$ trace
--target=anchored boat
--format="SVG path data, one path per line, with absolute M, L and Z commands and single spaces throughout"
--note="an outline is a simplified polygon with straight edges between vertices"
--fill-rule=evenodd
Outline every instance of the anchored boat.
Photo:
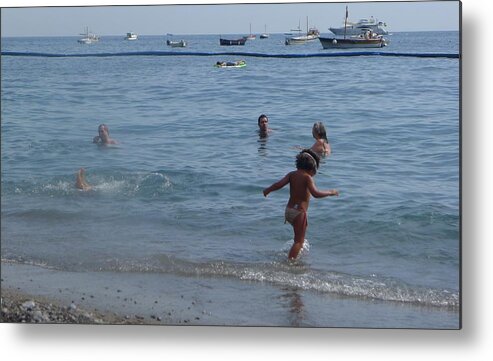
M 353 37 L 344 39 L 332 38 L 328 38 L 320 37 L 319 39 L 324 49 L 339 48 L 380 48 L 384 47 L 388 45 L 387 40 L 380 36 L 376 37 L 378 38 L 368 39 L 361 37 Z
M 310 41 L 316 40 L 319 36 L 320 32 L 315 27 L 309 28 L 308 27 L 308 16 L 307 18 L 307 30 L 305 35 L 288 36 L 285 40 L 285 45 L 292 45 L 303 44 Z M 292 30 L 290 31 L 295 31 L 301 34 L 301 28 L 299 24 L 298 29 Z M 288 33 L 284 35 L 293 35 Z
M 243 37 L 243 38 L 232 40 L 220 38 L 220 45 L 223 46 L 241 46 L 245 45 L 246 41 L 247 41 L 247 37 Z
M 365 31 L 361 32 L 356 36 L 349 36 L 345 33 L 343 38 L 331 37 L 318 37 L 324 49 L 339 48 L 380 48 L 388 45 L 388 41 L 381 35 L 376 34 L 370 29 L 366 29 Z M 346 5 L 346 23 L 348 16 L 348 8 Z
M 361 19 L 357 22 L 346 21 L 344 26 L 338 28 L 330 27 L 329 29 L 333 34 L 337 35 L 341 35 L 345 34 L 351 36 L 358 35 L 363 32 L 369 30 L 378 35 L 388 35 L 388 31 L 386 30 L 387 24 L 371 17 L 370 19 Z
M 173 41 L 168 39 L 167 41 L 167 45 L 171 47 L 185 47 L 187 46 L 187 42 L 184 40 L 183 39 L 179 41 Z
M 77 43 L 86 44 L 92 44 L 99 41 L 99 36 L 98 36 L 94 34 L 90 33 L 88 27 L 86 27 L 86 32 L 79 35 L 84 35 L 84 37 L 80 39 L 76 40 L 79 42 Z

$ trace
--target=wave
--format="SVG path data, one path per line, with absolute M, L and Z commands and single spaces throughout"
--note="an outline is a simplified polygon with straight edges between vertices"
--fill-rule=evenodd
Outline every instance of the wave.
M 90 197 L 95 197 L 109 195 L 128 198 L 151 199 L 172 196 L 189 198 L 193 194 L 199 193 L 203 196 L 216 196 L 225 189 L 234 189 L 239 190 L 245 194 L 250 194 L 258 192 L 259 186 L 241 183 L 233 184 L 229 180 L 218 177 L 213 177 L 210 173 L 178 170 L 157 170 L 149 172 L 136 172 L 97 170 L 93 170 L 85 174 L 87 181 L 92 186 L 92 190 L 88 192 L 82 191 L 75 187 L 75 175 L 62 175 L 47 180 L 27 179 L 20 181 L 8 181 L 2 180 L 2 196 L 38 196 L 54 198 L 77 197 L 83 194 Z
M 93 192 L 88 193 L 116 194 L 120 194 L 124 196 L 139 195 L 145 197 L 154 197 L 162 194 L 173 187 L 172 179 L 162 171 L 139 174 L 125 174 L 116 172 L 112 173 L 90 174 L 87 179 L 93 188 Z M 33 180 L 18 182 L 2 182 L 2 195 L 31 195 L 62 196 L 78 195 L 81 191 L 75 188 L 75 176 L 63 176 L 56 179 L 49 180 L 46 182 L 40 182 Z
M 90 271 L 128 273 L 143 273 L 166 274 L 184 277 L 207 277 L 216 278 L 225 277 L 241 281 L 258 282 L 265 282 L 281 288 L 287 287 L 307 291 L 325 293 L 338 296 L 372 300 L 384 301 L 421 306 L 429 306 L 447 308 L 455 310 L 460 307 L 460 298 L 458 290 L 433 288 L 422 286 L 411 285 L 393 278 L 373 275 L 356 275 L 340 272 L 315 269 L 309 266 L 305 260 L 310 251 L 310 243 L 306 241 L 300 255 L 296 261 L 288 261 L 285 257 L 287 251 L 292 244 L 292 240 L 285 242 L 282 248 L 272 254 L 273 261 L 263 262 L 242 262 L 217 260 L 195 261 L 181 258 L 167 254 L 157 254 L 152 256 L 136 259 L 111 258 L 85 264 L 79 263 L 77 267 L 81 268 L 73 269 L 73 264 L 49 264 L 44 261 L 34 261 L 21 257 L 2 256 L 2 262 L 9 262 L 32 265 L 51 269 L 83 271 Z
M 292 287 L 302 290 L 319 292 L 345 296 L 386 301 L 392 301 L 413 304 L 457 308 L 459 303 L 459 296 L 457 292 L 450 290 L 443 290 L 411 286 L 392 280 L 379 279 L 375 277 L 368 278 L 336 272 L 326 272 L 308 268 L 301 262 L 280 261 L 271 263 L 257 264 L 219 262 L 197 263 L 177 259 L 164 255 L 159 257 L 161 271 L 176 273 L 187 276 L 215 276 L 230 277 L 250 281 L 267 282 L 282 287 Z
M 434 58 L 458 58 L 461 56 L 457 53 L 410 53 L 394 52 L 372 51 L 346 52 L 309 53 L 301 54 L 283 54 L 263 53 L 241 52 L 182 52 L 160 51 L 123 52 L 109 53 L 75 53 L 71 54 L 51 53 L 29 52 L 18 52 L 6 51 L 1 53 L 2 56 L 35 57 L 65 58 L 72 57 L 118 57 L 141 56 L 232 56 L 251 57 L 274 58 L 299 58 L 322 57 L 344 57 L 367 56 L 380 56 L 403 57 Z
M 209 277 L 216 278 L 223 277 L 252 282 L 265 282 L 281 288 L 286 288 L 330 294 L 338 296 L 380 301 L 395 302 L 419 306 L 428 306 L 444 308 L 455 310 L 459 308 L 460 297 L 458 291 L 449 289 L 437 289 L 411 285 L 391 279 L 380 278 L 376 276 L 357 276 L 339 272 L 312 269 L 303 262 L 302 258 L 294 262 L 285 260 L 266 263 L 248 263 L 221 261 L 195 262 L 163 254 L 142 260 L 107 260 L 106 264 L 100 267 L 97 271 L 104 272 L 135 273 L 158 273 L 169 274 L 184 277 Z M 51 265 L 41 262 L 34 262 L 22 259 L 4 258 L 1 262 L 7 262 L 32 265 L 47 268 L 56 269 Z

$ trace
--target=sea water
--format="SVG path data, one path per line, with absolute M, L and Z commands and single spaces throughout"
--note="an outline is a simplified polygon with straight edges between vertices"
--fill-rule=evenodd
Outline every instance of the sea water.
M 142 295 L 154 295 L 157 285 L 164 281 L 178 289 L 200 287 L 215 295 L 216 313 L 210 324 L 339 327 L 458 328 L 460 316 L 460 184 L 459 59 L 442 58 L 358 56 L 296 58 L 252 57 L 241 55 L 179 56 L 180 52 L 246 52 L 270 54 L 326 54 L 336 50 L 323 50 L 319 42 L 285 47 L 282 35 L 273 34 L 269 39 L 250 41 L 243 47 L 219 47 L 219 36 L 182 36 L 189 43 L 186 49 L 167 48 L 165 37 L 143 36 L 131 43 L 120 37 L 103 37 L 98 44 L 80 45 L 74 37 L 44 38 L 2 38 L 1 52 L 94 55 L 85 57 L 2 56 L 1 109 L 1 251 L 2 261 L 33 265 L 60 272 L 97 273 L 118 282 L 136 277 Z M 333 154 L 323 160 L 314 181 L 320 189 L 338 189 L 341 196 L 311 200 L 305 247 L 298 262 L 286 261 L 292 241 L 292 226 L 284 224 L 284 208 L 289 195 L 288 186 L 264 198 L 261 191 L 293 169 L 298 146 L 307 147 L 314 143 L 310 129 L 317 120 L 325 123 Z M 459 32 L 392 33 L 389 46 L 377 51 L 409 53 L 459 53 Z M 100 123 L 106 123 L 118 145 L 105 147 L 91 143 Z M 76 170 L 83 167 L 93 190 L 85 193 L 74 188 Z M 267 113 L 273 130 L 267 139 L 258 137 L 257 117 Z M 219 60 L 241 60 L 248 62 L 245 68 L 219 69 L 212 66 Z M 173 51 L 175 56 L 152 55 L 157 51 Z

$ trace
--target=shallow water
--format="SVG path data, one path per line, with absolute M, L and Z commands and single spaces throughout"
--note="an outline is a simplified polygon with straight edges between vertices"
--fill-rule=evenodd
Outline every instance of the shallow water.
M 351 57 L 286 59 L 245 57 L 248 66 L 240 69 L 214 69 L 216 60 L 234 60 L 231 56 L 125 56 L 61 58 L 2 56 L 2 226 L 2 259 L 65 271 L 110 272 L 114 277 L 138 274 L 144 278 L 177 277 L 191 280 L 199 277 L 216 289 L 226 304 L 240 296 L 227 287 L 221 289 L 222 280 L 255 288 L 259 299 L 271 297 L 271 290 L 293 289 L 307 300 L 314 315 L 326 306 L 328 295 L 368 307 L 368 302 L 384 302 L 380 305 L 408 305 L 417 312 L 411 325 L 388 320 L 391 327 L 430 327 L 428 312 L 437 313 L 435 327 L 457 328 L 459 320 L 460 232 L 459 195 L 459 59 L 436 58 Z M 338 188 L 341 197 L 312 200 L 309 215 L 308 242 L 300 260 L 293 265 L 285 260 L 292 240 L 292 229 L 282 221 L 288 194 L 287 188 L 263 198 L 262 190 L 294 168 L 295 146 L 311 146 L 311 125 L 322 120 L 327 127 L 333 155 L 323 161 L 315 180 L 320 189 Z M 2 38 L 2 51 L 43 52 L 57 54 L 167 50 L 163 37 L 142 37 L 136 42 L 126 42 L 116 37 L 103 38 L 99 45 L 81 46 L 71 38 Z M 398 33 L 391 35 L 391 45 L 381 51 L 449 53 L 458 52 L 458 32 L 437 33 Z M 227 51 L 261 52 L 275 54 L 324 52 L 319 43 L 290 47 L 282 45 L 283 36 L 277 35 Z M 223 51 L 216 36 L 189 36 L 189 51 Z M 91 143 L 99 123 L 108 123 L 110 134 L 121 144 L 102 148 Z M 74 189 L 75 171 L 85 166 L 88 180 L 96 190 L 86 193 Z M 267 139 L 258 139 L 256 117 L 265 112 L 274 131 Z M 349 322 L 327 322 L 330 327 L 370 324 L 353 311 L 345 315 Z M 278 318 L 264 320 L 275 325 Z M 263 305 L 266 314 L 272 305 Z M 377 327 L 386 327 L 381 319 Z

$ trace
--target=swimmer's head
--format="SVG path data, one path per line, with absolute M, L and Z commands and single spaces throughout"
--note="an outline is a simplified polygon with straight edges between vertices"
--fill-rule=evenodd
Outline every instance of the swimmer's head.
M 258 125 L 261 131 L 267 131 L 268 127 L 268 118 L 265 114 L 261 114 L 258 119 Z
M 315 122 L 312 129 L 312 134 L 314 138 L 319 139 L 323 139 L 327 141 L 328 143 L 326 131 L 324 124 L 321 122 Z
M 100 137 L 103 137 L 104 135 L 109 136 L 109 129 L 106 124 L 100 124 L 98 128 L 98 132 Z
M 313 174 L 317 174 L 317 169 L 319 168 L 320 158 L 317 154 L 310 149 L 303 149 L 296 157 L 296 168 L 304 170 L 313 172 Z

